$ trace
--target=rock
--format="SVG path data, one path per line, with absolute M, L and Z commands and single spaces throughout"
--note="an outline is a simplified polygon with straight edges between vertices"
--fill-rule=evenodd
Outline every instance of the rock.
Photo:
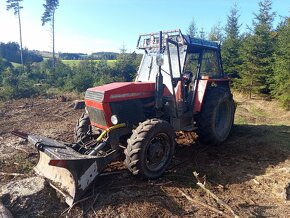
M 13 218 L 13 217 L 10 211 L 2 204 L 1 199 L 0 202 L 0 218 Z
M 83 100 L 75 100 L 74 103 L 74 109 L 76 110 L 80 109 L 84 109 L 85 107 L 85 101 Z
M 58 198 L 58 196 L 54 189 L 51 188 L 43 178 L 39 177 L 33 177 L 15 181 L 13 181 L 1 187 L 0 188 L 0 197 L 4 205 L 12 212 L 14 217 L 59 217 L 59 210 L 54 209 L 61 207 L 60 204 L 61 203 Z
M 39 192 L 44 189 L 45 185 L 45 181 L 43 178 L 39 177 L 30 177 L 32 178 L 28 178 L 16 181 L 13 181 L 7 184 L 2 186 L 0 194 L 0 196 L 9 195 L 11 200 L 13 201 L 20 197 L 24 197 L 35 194 Z
M 60 102 L 67 102 L 68 100 L 69 99 L 65 96 L 61 96 L 63 95 L 59 96 L 59 98 L 58 98 Z

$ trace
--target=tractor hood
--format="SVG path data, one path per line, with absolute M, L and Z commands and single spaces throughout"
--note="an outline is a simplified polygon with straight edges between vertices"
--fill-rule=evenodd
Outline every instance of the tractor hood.
M 98 102 L 102 102 L 104 103 L 122 101 L 136 99 L 152 97 L 155 95 L 155 83 L 153 82 L 115 82 L 117 83 L 112 83 L 101 86 L 90 88 L 86 91 L 86 99 L 94 100 Z M 167 96 L 171 95 L 171 94 L 166 86 L 165 85 L 163 96 Z
M 85 100 L 86 108 L 90 118 L 91 125 L 95 126 L 102 129 L 105 129 L 113 125 L 111 121 L 111 116 L 116 114 L 120 123 L 128 123 L 133 125 L 137 124 L 145 119 L 144 111 L 143 110 L 142 99 L 151 98 L 150 104 L 155 96 L 155 82 L 118 82 L 87 89 L 85 96 Z M 171 94 L 165 85 L 163 95 L 166 96 L 171 96 Z

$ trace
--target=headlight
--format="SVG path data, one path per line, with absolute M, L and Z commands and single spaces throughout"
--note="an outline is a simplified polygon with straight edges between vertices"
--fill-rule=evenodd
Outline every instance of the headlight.
M 118 124 L 118 119 L 116 115 L 112 115 L 111 118 L 112 125 L 113 123 L 114 125 Z

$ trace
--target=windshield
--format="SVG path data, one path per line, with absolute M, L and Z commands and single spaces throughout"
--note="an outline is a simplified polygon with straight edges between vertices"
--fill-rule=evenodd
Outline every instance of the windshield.
M 151 82 L 155 82 L 157 73 L 159 68 L 156 62 L 156 58 L 158 53 L 158 49 L 151 50 L 146 52 L 144 55 L 138 71 L 138 74 L 136 78 L 136 81 L 140 81 L 145 82 L 149 81 Z M 163 83 L 167 86 L 171 93 L 173 93 L 172 80 L 171 76 L 170 75 L 170 71 L 168 53 L 167 49 L 166 49 L 163 55 L 164 55 L 164 63 L 161 67 L 161 71 L 163 76 Z M 173 78 L 180 78 L 179 64 L 178 60 L 178 56 L 177 47 L 174 45 L 170 45 L 169 48 L 172 71 Z M 179 48 L 180 58 L 181 72 L 183 72 L 184 63 L 186 51 L 186 46 L 180 46 Z

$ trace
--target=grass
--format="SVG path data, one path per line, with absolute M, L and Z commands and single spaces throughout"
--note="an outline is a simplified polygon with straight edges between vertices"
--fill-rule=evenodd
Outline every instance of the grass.
M 80 62 L 89 61 L 91 60 L 63 60 L 62 61 L 62 62 L 70 67 L 77 66 Z M 114 65 L 117 60 L 106 60 L 106 61 L 110 67 L 114 66 Z M 11 63 L 13 66 L 14 67 L 21 67 L 21 64 L 15 62 L 11 62 Z M 98 62 L 102 60 L 100 60 L 92 60 L 94 62 Z M 44 61 L 49 59 L 46 57 L 42 59 L 44 60 Z
M 13 66 L 14 67 L 21 67 L 21 64 L 15 62 L 11 62 L 11 63 Z
M 250 113 L 251 112 L 253 116 L 258 117 L 267 117 L 268 115 L 268 113 L 264 110 L 260 108 L 254 107 L 250 109 Z
M 244 124 L 267 125 L 273 125 L 277 126 L 284 125 L 290 126 L 290 111 L 287 111 L 280 107 L 279 103 L 276 101 L 267 101 L 260 99 L 249 99 L 244 96 L 240 93 L 234 93 L 234 98 L 237 103 L 237 107 L 235 117 L 235 124 Z
M 88 61 L 86 60 L 62 60 L 63 63 L 71 67 L 73 66 L 77 66 L 80 62 Z M 107 62 L 109 66 L 113 66 L 116 61 L 117 60 L 107 60 Z M 101 60 L 91 60 L 94 62 L 98 62 Z

